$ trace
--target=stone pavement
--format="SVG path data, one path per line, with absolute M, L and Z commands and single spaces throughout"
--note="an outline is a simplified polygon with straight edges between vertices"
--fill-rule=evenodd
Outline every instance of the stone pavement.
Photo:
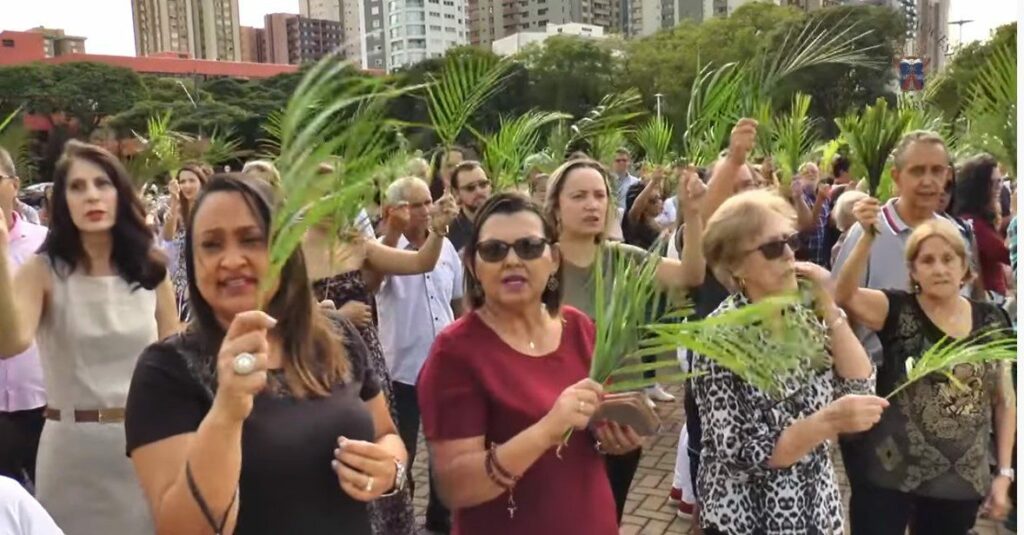
M 662 432 L 646 447 L 627 502 L 620 535 L 657 535 L 690 533 L 690 522 L 676 517 L 676 507 L 668 501 L 668 495 L 672 482 L 680 427 L 683 422 L 682 397 L 681 386 L 666 388 L 680 399 L 676 403 L 658 404 L 657 411 L 663 422 Z M 416 483 L 414 501 L 418 522 L 421 527 L 427 500 L 427 457 L 425 443 L 421 436 L 420 446 L 413 472 Z M 976 535 L 1006 535 L 1011 533 L 990 521 L 982 519 L 975 528 Z M 845 501 L 849 496 L 848 486 L 838 453 L 834 456 L 841 490 Z

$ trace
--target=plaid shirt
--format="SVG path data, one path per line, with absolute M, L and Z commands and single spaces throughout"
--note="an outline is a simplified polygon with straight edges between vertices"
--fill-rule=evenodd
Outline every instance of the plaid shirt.
M 817 222 L 812 230 L 801 233 L 803 251 L 800 256 L 818 265 L 826 268 L 830 265 L 831 251 L 826 242 L 827 229 L 831 208 L 831 201 L 826 198 Z M 812 190 L 809 194 L 805 189 L 804 194 L 804 200 L 812 210 L 816 200 L 816 193 Z

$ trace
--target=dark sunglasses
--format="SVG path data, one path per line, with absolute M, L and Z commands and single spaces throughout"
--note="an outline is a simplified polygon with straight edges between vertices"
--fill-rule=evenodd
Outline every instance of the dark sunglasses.
M 549 242 L 547 239 L 535 237 L 520 238 L 511 244 L 500 240 L 488 240 L 477 244 L 476 252 L 483 261 L 491 263 L 503 261 L 507 256 L 510 249 L 514 249 L 518 258 L 525 261 L 534 260 L 542 256 Z
M 798 251 L 801 246 L 801 240 L 799 234 L 795 233 L 783 239 L 771 241 L 763 244 L 748 252 L 760 251 L 763 256 L 768 260 L 774 260 L 780 258 L 784 253 L 786 245 L 794 252 Z
M 467 193 L 472 193 L 478 190 L 483 190 L 489 188 L 491 185 L 490 181 L 484 180 L 480 181 L 460 187 L 459 189 Z

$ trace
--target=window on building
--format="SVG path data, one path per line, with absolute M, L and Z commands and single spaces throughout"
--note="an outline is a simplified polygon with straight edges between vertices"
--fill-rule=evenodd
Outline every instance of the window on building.
M 380 12 L 380 8 L 378 7 L 372 7 L 371 10 L 371 14 L 374 15 L 378 15 Z
M 438 12 L 431 11 L 430 13 L 429 11 L 429 16 L 432 18 L 438 18 L 442 15 Z
M 2 42 L 2 46 L 10 48 L 15 46 L 15 41 L 11 39 L 3 39 Z
M 456 33 L 456 29 L 451 27 L 446 27 L 445 29 L 446 33 Z
M 439 25 L 430 25 L 430 27 L 429 27 L 431 31 L 441 31 L 442 29 L 443 28 Z

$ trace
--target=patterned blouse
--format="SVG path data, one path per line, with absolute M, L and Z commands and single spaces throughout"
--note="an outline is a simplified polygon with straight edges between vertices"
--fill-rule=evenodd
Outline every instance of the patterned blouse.
M 779 534 L 806 535 L 843 533 L 843 509 L 827 442 L 821 444 L 793 465 L 779 470 L 767 465 L 782 432 L 797 420 L 817 412 L 835 399 L 847 394 L 870 394 L 874 392 L 874 371 L 869 379 L 848 380 L 836 376 L 831 367 L 816 370 L 807 366 L 780 381 L 782 397 L 774 397 L 754 387 L 735 374 L 702 355 L 695 355 L 693 371 L 705 373 L 692 381 L 703 434 L 697 485 L 702 504 L 701 526 L 732 534 Z M 825 359 L 831 361 L 831 349 L 826 325 L 815 317 L 814 324 L 819 330 L 812 337 L 816 346 L 807 357 L 808 363 Z M 711 316 L 717 316 L 750 303 L 742 294 L 732 294 Z M 765 329 L 763 355 L 767 358 L 781 350 Z M 811 308 L 799 307 L 797 313 L 813 315 Z

